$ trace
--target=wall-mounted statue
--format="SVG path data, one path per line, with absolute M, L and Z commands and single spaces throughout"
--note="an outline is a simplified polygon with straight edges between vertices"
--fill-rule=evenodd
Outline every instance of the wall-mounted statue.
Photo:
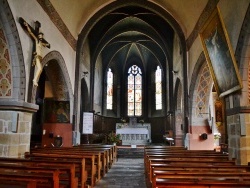
M 34 48 L 33 57 L 33 61 L 32 65 L 35 66 L 35 70 L 33 80 L 33 84 L 34 86 L 38 86 L 38 81 L 40 76 L 42 72 L 43 66 L 42 68 L 41 62 L 43 57 L 42 56 L 42 48 L 45 47 L 50 48 L 50 44 L 43 38 L 43 32 L 42 34 L 39 30 L 41 26 L 40 22 L 36 21 L 35 24 L 35 29 L 32 28 L 24 19 L 20 17 L 19 20 L 19 21 L 21 25 L 28 33 L 32 38 L 35 44 Z

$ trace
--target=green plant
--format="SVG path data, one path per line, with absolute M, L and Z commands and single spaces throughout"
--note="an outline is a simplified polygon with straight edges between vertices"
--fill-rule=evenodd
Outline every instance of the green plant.
M 110 143 L 116 143 L 120 142 L 120 134 L 117 134 L 113 132 L 112 132 L 108 135 L 108 139 Z
M 219 133 L 214 133 L 214 139 L 220 139 L 221 138 L 221 134 Z

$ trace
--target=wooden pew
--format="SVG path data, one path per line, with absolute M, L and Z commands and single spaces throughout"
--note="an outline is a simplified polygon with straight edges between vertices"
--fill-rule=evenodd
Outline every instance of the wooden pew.
M 222 161 L 214 159 L 212 160 L 204 158 L 205 159 L 201 159 L 198 157 L 194 158 L 186 157 L 188 158 L 184 158 L 176 159 L 178 158 L 173 159 L 169 159 L 165 158 L 166 159 L 152 158 L 147 159 L 149 160 L 147 166 L 145 167 L 146 169 L 145 173 L 149 176 L 150 181 L 152 181 L 153 167 L 159 167 L 159 166 L 163 167 L 172 166 L 173 168 L 176 166 L 180 167 L 180 166 L 188 164 L 188 165 L 193 166 L 199 166 L 203 165 L 210 166 L 230 166 L 235 165 L 235 161 Z
M 158 149 L 152 149 L 146 150 L 145 148 L 144 155 L 145 162 L 149 155 L 157 157 L 157 156 L 160 157 L 160 155 L 165 156 L 184 156 L 205 156 L 203 157 L 212 156 L 217 157 L 226 158 L 225 156 L 229 157 L 228 156 L 228 154 L 224 154 L 219 152 L 216 152 L 212 150 L 178 150 L 164 149 L 160 149 L 156 148 Z
M 148 145 L 143 148 L 148 149 L 161 149 L 176 150 L 186 150 L 188 149 L 183 146 L 173 146 L 169 147 L 171 146 L 167 146 L 163 145 L 165 146 L 153 145 Z
M 217 173 L 206 171 L 208 172 L 195 172 L 191 171 L 193 172 L 164 172 L 160 174 L 154 174 L 154 175 L 152 183 L 152 188 L 169 187 L 224 187 L 238 187 L 242 186 L 249 187 L 250 183 L 250 173 L 248 172 L 241 173 L 237 172 L 223 172 Z
M 60 171 L 58 170 L 52 169 L 54 170 L 49 169 L 45 169 L 28 167 L 24 168 L 19 166 L 10 166 L 6 167 L 8 166 L 4 167 L 0 167 L 0 178 L 1 180 L 0 185 L 4 185 L 8 184 L 13 186 L 16 185 L 21 185 L 18 183 L 27 183 L 27 187 L 38 187 L 36 186 L 49 187 L 57 188 L 61 187 L 59 183 L 59 177 Z
M 203 159 L 211 161 L 228 161 L 226 162 L 227 164 L 229 160 L 227 154 L 225 154 L 213 151 L 214 150 L 173 150 L 169 149 L 172 147 L 170 147 L 166 149 L 162 148 L 159 151 L 159 148 L 153 149 L 145 150 L 144 154 L 145 170 L 147 174 L 150 174 L 150 163 L 149 159 L 156 159 L 158 158 L 159 160 L 166 159 L 165 162 L 167 162 L 167 160 L 179 160 L 177 161 L 183 160 L 187 160 L 187 157 L 189 161 L 195 160 L 193 161 L 199 160 L 203 160 Z M 234 162 L 235 164 L 235 160 L 231 160 Z
M 82 144 L 74 147 L 87 148 L 97 148 L 108 149 L 109 151 L 109 160 L 108 165 L 109 163 L 109 167 L 110 169 L 112 165 L 116 160 L 117 162 L 117 146 L 112 145 L 108 145 L 94 144 Z
M 95 157 L 94 161 L 95 161 L 94 165 L 96 170 L 94 171 L 97 171 L 95 175 L 97 179 L 95 180 L 98 181 L 101 179 L 101 171 L 102 173 L 104 169 L 102 160 L 106 160 L 106 156 L 104 155 L 101 156 L 102 153 L 106 151 L 100 150 L 85 150 L 77 148 L 69 147 L 64 147 L 62 148 L 45 148 L 33 149 L 30 151 L 32 155 L 33 154 L 45 153 L 54 154 L 66 154 L 77 155 L 90 156 L 94 155 Z M 87 162 L 85 168 L 92 172 L 91 167 L 92 169 L 92 161 L 88 166 Z M 101 160 L 101 157 L 105 157 L 103 158 Z M 105 162 L 104 164 L 106 164 Z
M 153 176 L 155 174 L 159 174 L 165 171 L 166 172 L 180 172 L 178 171 L 187 172 L 212 172 L 216 174 L 216 173 L 225 172 L 233 172 L 237 173 L 237 172 L 241 173 L 246 172 L 250 172 L 250 166 L 244 165 L 245 166 L 241 165 L 223 166 L 215 166 L 201 165 L 197 166 L 191 165 L 176 165 L 162 166 L 158 165 L 156 166 L 152 165 L 151 168 L 151 173 L 147 176 L 149 177 L 148 181 L 152 182 Z
M 35 148 L 30 151 L 32 152 L 43 151 L 47 152 L 53 150 L 51 151 L 58 150 L 77 150 L 78 153 L 80 151 L 85 152 L 97 152 L 101 153 L 101 165 L 98 164 L 98 173 L 101 169 L 101 175 L 104 176 L 106 172 L 107 173 L 109 168 L 111 168 L 112 162 L 113 160 L 114 146 L 108 145 L 83 145 L 79 146 L 70 147 L 54 148 L 51 147 L 47 148 Z M 98 177 L 98 181 L 100 178 L 100 174 Z M 99 167 L 101 168 L 99 171 Z
M 93 168 L 91 168 L 90 179 L 90 185 L 93 187 L 95 183 L 95 177 L 96 171 L 94 163 L 94 155 L 92 156 L 87 156 L 85 157 L 81 155 L 59 154 L 42 154 L 44 153 L 38 154 L 33 154 L 27 153 L 26 152 L 25 157 L 33 161 L 42 162 L 40 161 L 46 162 L 63 163 L 74 163 L 76 166 L 76 173 L 78 178 L 79 176 L 79 182 L 80 186 L 85 187 L 86 185 L 87 177 L 88 173 L 86 173 L 86 169 L 85 166 L 88 160 L 89 161 L 90 159 Z
M 14 186 L 16 187 L 37 188 L 38 184 L 49 184 L 49 180 L 45 177 L 37 177 L 35 178 L 32 176 L 29 177 L 22 174 L 21 175 L 13 174 L 1 174 L 0 177 L 0 185 L 6 187 L 6 186 L 10 187 Z
M 101 178 L 101 171 L 103 167 L 102 168 L 101 155 L 101 151 L 95 150 L 91 151 L 87 150 L 80 150 L 70 147 L 66 147 L 62 148 L 49 148 L 51 149 L 43 148 L 29 151 L 32 153 L 30 154 L 54 154 L 69 155 L 67 154 L 74 155 L 81 155 L 85 157 L 86 156 L 93 156 L 94 154 L 94 163 L 95 167 L 94 168 L 96 172 L 96 181 L 99 181 Z M 92 162 L 88 164 L 88 161 L 86 161 L 86 163 L 85 168 L 88 169 L 89 172 L 92 172 L 91 167 L 92 169 Z
M 146 178 L 148 185 L 152 186 L 153 188 L 158 187 L 169 187 L 174 188 L 195 187 L 199 188 L 210 187 L 249 187 L 250 183 L 250 166 L 242 166 L 236 165 L 236 160 L 229 160 L 228 155 L 222 152 L 217 152 L 210 150 L 180 150 L 161 147 L 152 147 L 145 149 L 144 157 L 145 161 Z
M 52 160 L 51 162 L 45 161 L 46 162 L 40 161 L 32 161 L 27 159 L 19 158 L 0 158 L 0 168 L 8 168 L 10 169 L 18 167 L 21 168 L 25 169 L 29 168 L 46 169 L 55 170 L 59 170 L 60 172 L 59 176 L 59 180 L 67 184 L 71 187 L 74 188 L 78 187 L 78 178 L 76 177 L 75 168 L 76 168 L 74 163 L 62 163 L 64 164 L 53 162 Z

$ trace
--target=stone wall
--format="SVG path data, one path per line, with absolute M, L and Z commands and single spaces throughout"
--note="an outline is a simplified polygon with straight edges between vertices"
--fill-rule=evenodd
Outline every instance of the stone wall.
M 31 113 L 16 111 L 0 111 L 0 157 L 21 157 L 25 154 L 24 153 L 29 151 L 30 149 L 31 124 L 32 119 L 32 115 Z
M 247 165 L 250 160 L 250 149 L 249 151 L 250 141 L 250 114 L 235 114 L 237 115 L 232 115 L 227 117 L 227 123 L 228 141 L 229 157 L 232 158 L 236 158 L 237 162 L 237 164 Z

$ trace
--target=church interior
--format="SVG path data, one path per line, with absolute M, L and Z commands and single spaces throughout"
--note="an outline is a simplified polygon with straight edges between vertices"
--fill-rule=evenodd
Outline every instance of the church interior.
M 22 158 L 33 150 L 38 152 L 40 148 L 47 148 L 47 153 L 56 148 L 71 148 L 84 146 L 94 148 L 98 145 L 106 146 L 115 144 L 115 148 L 124 147 L 132 148 L 145 147 L 150 154 L 152 147 L 185 148 L 192 156 L 191 151 L 217 151 L 217 153 L 226 153 L 230 160 L 234 159 L 236 164 L 246 166 L 250 160 L 250 0 L 141 0 L 7 0 L 0 0 L 0 156 L 5 159 Z M 97 179 L 104 173 L 105 169 L 100 171 Z

